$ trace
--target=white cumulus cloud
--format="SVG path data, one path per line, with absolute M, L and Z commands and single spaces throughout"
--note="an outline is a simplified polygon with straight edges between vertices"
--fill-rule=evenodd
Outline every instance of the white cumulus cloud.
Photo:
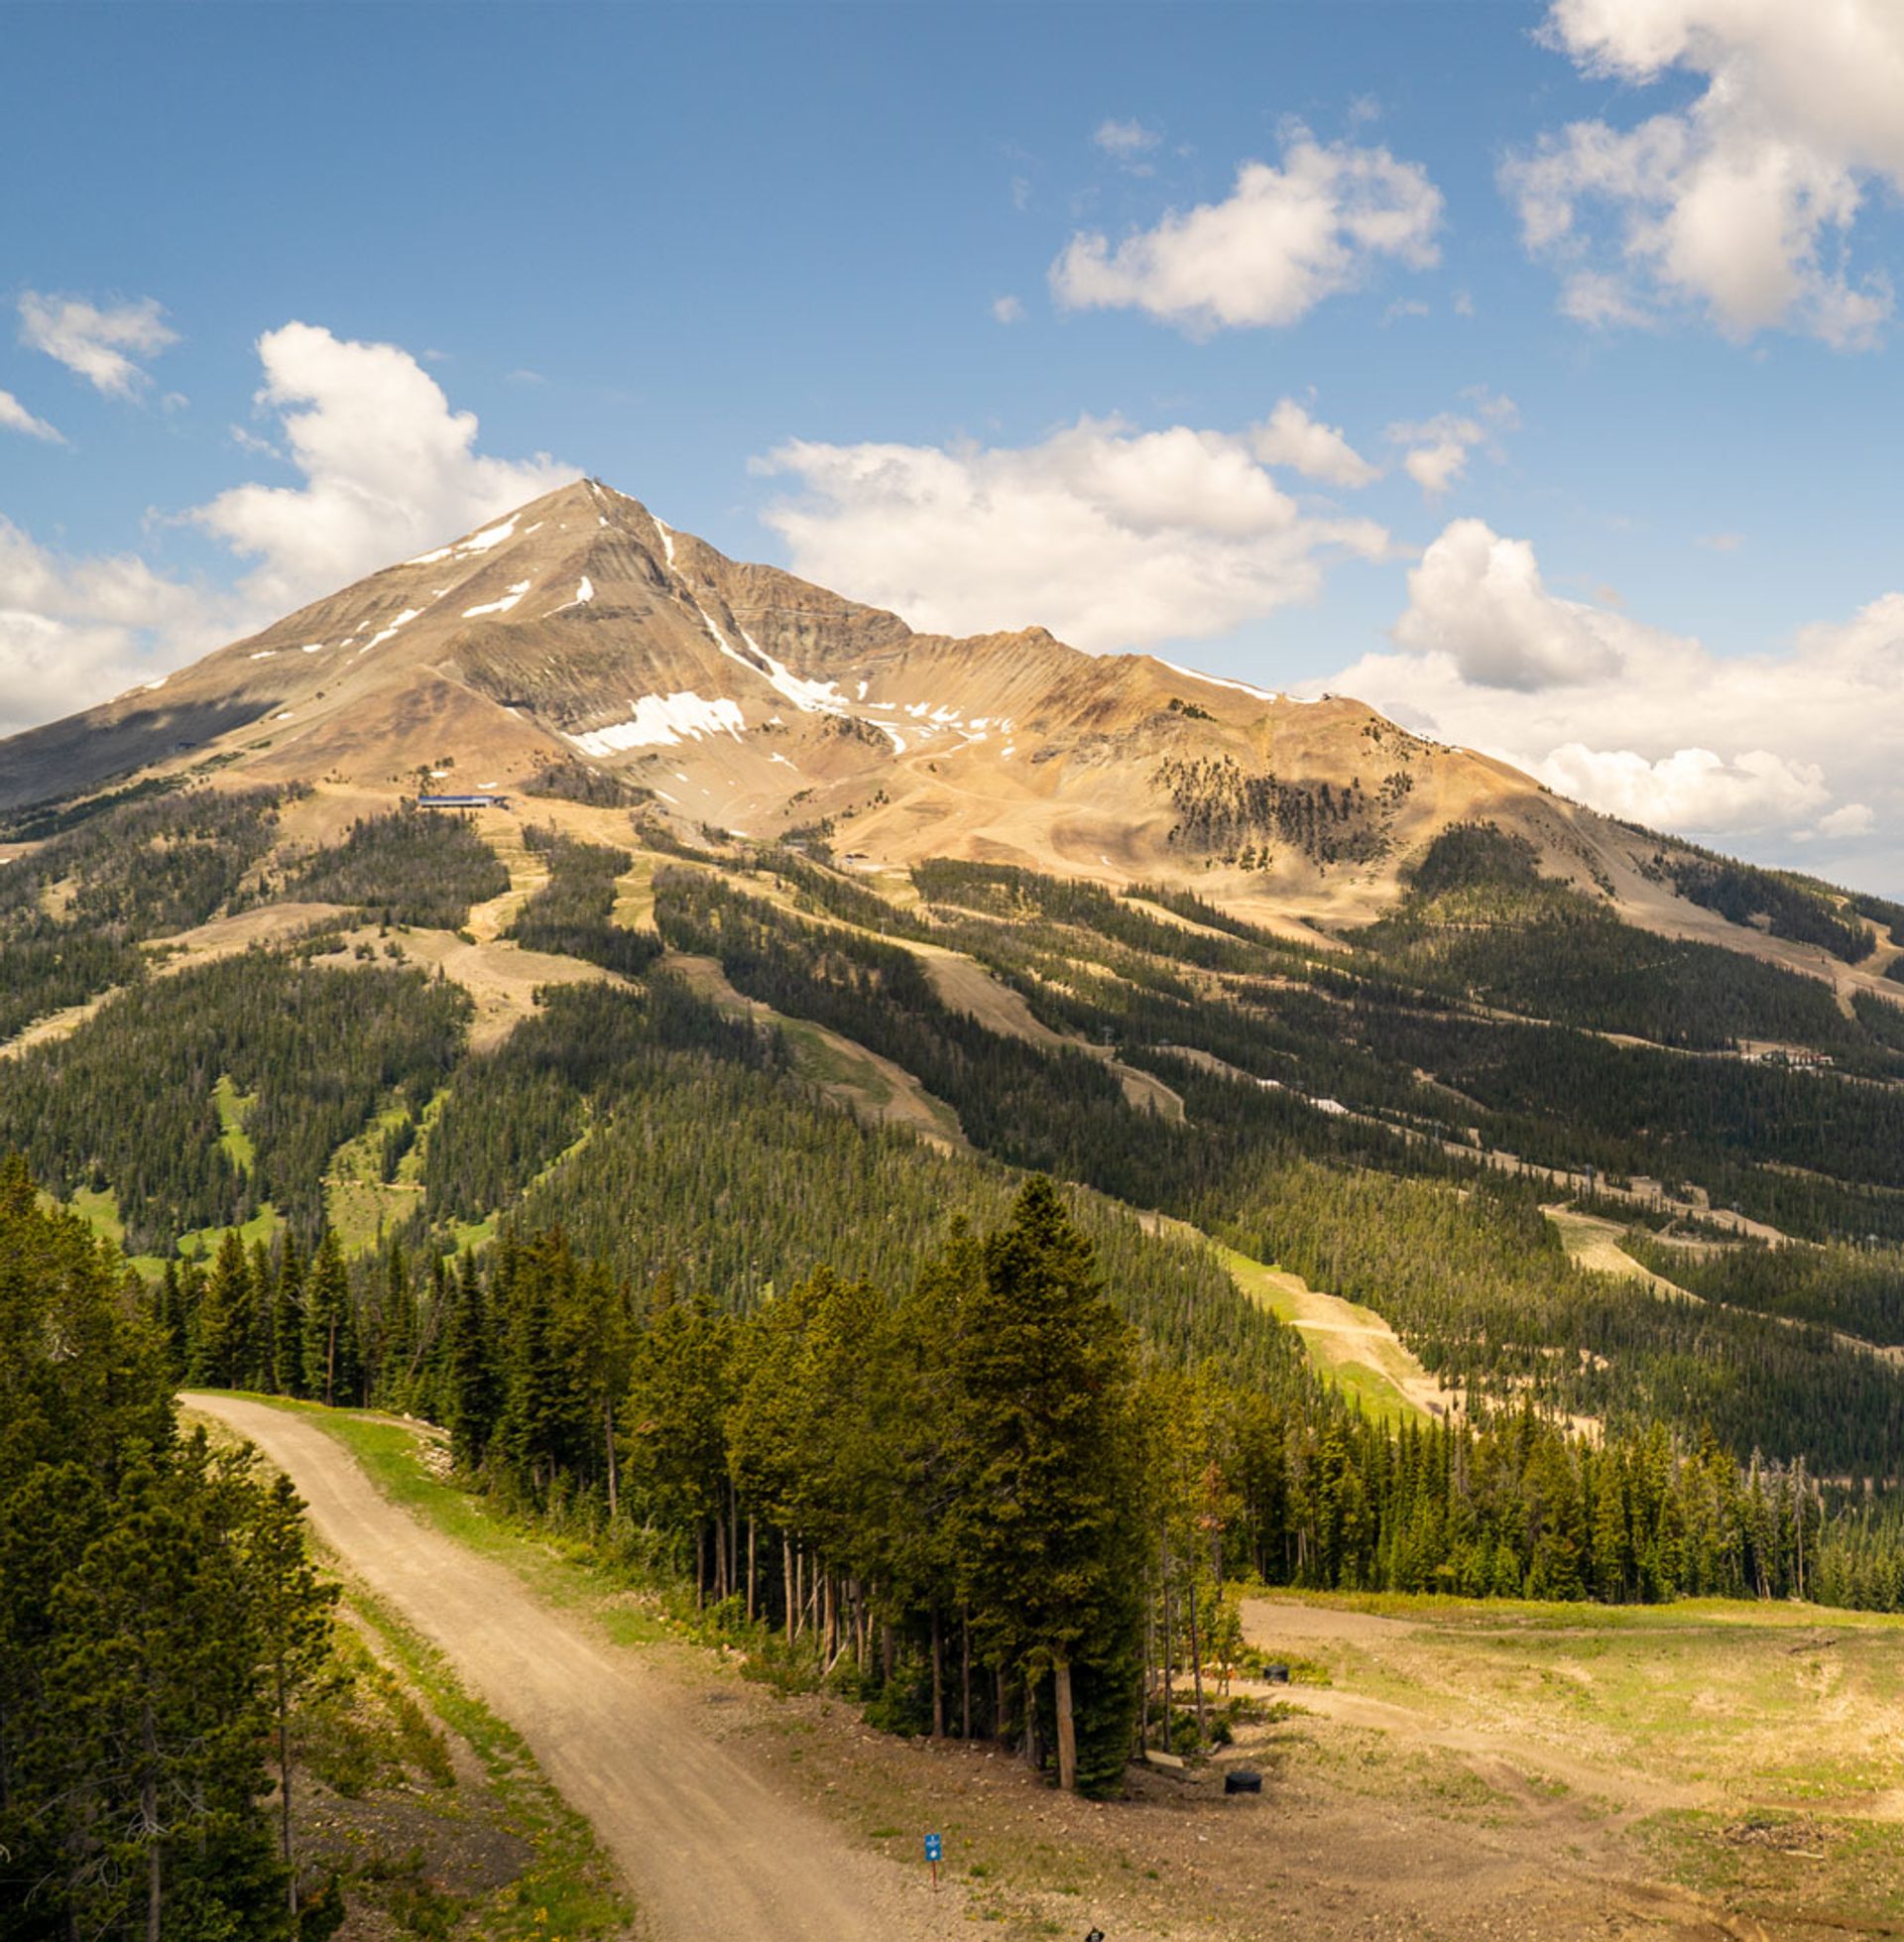
M 236 611 L 216 594 L 166 578 L 134 554 L 66 558 L 40 546 L 11 522 L 0 516 L 0 735 L 74 711 L 219 644 Z
M 1228 199 L 1165 214 L 1156 225 L 1114 244 L 1102 233 L 1078 232 L 1051 268 L 1050 285 L 1059 303 L 1070 308 L 1136 308 L 1193 332 L 1294 323 L 1323 300 L 1361 285 L 1382 257 L 1423 269 L 1435 263 L 1444 198 L 1419 165 L 1395 159 L 1385 148 L 1325 145 L 1299 129 L 1291 134 L 1279 167 L 1255 160 L 1243 164 Z
M 1033 446 L 1012 447 L 787 443 L 756 461 L 756 470 L 796 480 L 801 492 L 763 516 L 786 543 L 796 572 L 896 611 L 920 628 L 961 635 L 1040 624 L 1076 646 L 1104 652 L 1208 637 L 1317 593 L 1332 555 L 1379 556 L 1387 545 L 1384 530 L 1368 520 L 1311 517 L 1277 486 L 1254 449 L 1254 435 L 1176 426 L 1150 433 L 1089 417 Z
M 1761 851 L 1810 842 L 1838 843 L 1841 859 L 1889 840 L 1892 867 L 1904 867 L 1894 832 L 1904 825 L 1904 778 L 1892 756 L 1904 727 L 1904 593 L 1886 594 L 1843 621 L 1808 626 L 1780 653 L 1728 657 L 1608 608 L 1563 598 L 1545 587 L 1533 547 L 1474 520 L 1457 520 L 1430 545 L 1409 576 L 1409 603 L 1392 630 L 1393 651 L 1371 654 L 1312 685 L 1358 695 L 1422 732 L 1499 755 L 1566 794 L 1611 814 L 1678 833 L 1752 841 Z
M 1300 405 L 1286 398 L 1277 403 L 1269 418 L 1251 433 L 1251 449 L 1262 464 L 1287 466 L 1301 473 L 1339 487 L 1358 489 L 1379 478 L 1379 470 L 1356 451 L 1340 428 L 1314 421 Z
M 12 392 L 0 390 L 0 429 L 8 429 L 49 442 L 65 443 L 63 436 L 55 426 L 31 413 Z
M 1501 537 L 1477 518 L 1452 522 L 1408 574 L 1409 604 L 1393 631 L 1400 647 L 1447 658 L 1465 680 L 1486 687 L 1534 690 L 1581 683 L 1615 670 L 1618 653 L 1599 628 L 1596 610 L 1552 596 L 1543 583 L 1531 545 Z
M 57 360 L 104 394 L 127 398 L 136 396 L 150 380 L 138 359 L 156 355 L 178 341 L 178 334 L 165 323 L 161 305 L 151 297 L 102 308 L 75 298 L 58 298 L 27 291 L 18 302 L 21 341 Z
M 1845 349 L 1868 346 L 1892 308 L 1892 289 L 1881 269 L 1855 274 L 1846 262 L 1855 222 L 1871 188 L 1904 190 L 1904 6 L 1884 0 L 1553 0 L 1543 37 L 1587 74 L 1645 88 L 1678 73 L 1704 83 L 1695 100 L 1621 128 L 1597 118 L 1550 131 L 1503 166 L 1502 184 L 1518 205 L 1526 244 L 1564 265 L 1563 311 L 1603 327 L 1643 322 L 1686 304 L 1703 307 L 1728 334 L 1739 337 L 1782 324 Z
M 246 583 L 251 598 L 273 612 L 281 611 L 477 525 L 579 476 L 543 453 L 521 462 L 478 453 L 475 414 L 452 411 L 442 390 L 410 353 L 397 345 L 341 339 L 321 326 L 293 321 L 260 337 L 257 347 L 266 378 L 256 402 L 277 421 L 273 434 L 303 477 L 302 485 L 240 484 L 192 511 L 188 517 L 258 564 Z
M 437 384 L 401 347 L 340 340 L 321 328 L 293 322 L 258 342 L 266 380 L 258 401 L 275 419 L 275 440 L 251 440 L 253 456 L 285 454 L 304 477 L 301 486 L 241 484 L 185 515 L 256 564 L 234 590 L 170 578 L 134 554 L 71 558 L 58 555 L 0 517 L 0 734 L 72 712 L 155 677 L 363 574 L 481 524 L 577 475 L 543 457 L 514 463 L 478 453 L 475 416 L 452 411 Z
M 1386 434 L 1390 441 L 1407 447 L 1402 460 L 1404 470 L 1429 499 L 1441 496 L 1465 475 L 1469 457 L 1475 448 L 1486 448 L 1496 460 L 1502 456 L 1496 434 L 1519 425 L 1518 410 L 1510 398 L 1490 393 L 1486 387 L 1477 387 L 1464 394 L 1473 408 L 1471 412 L 1445 413 L 1423 422 L 1391 424 Z

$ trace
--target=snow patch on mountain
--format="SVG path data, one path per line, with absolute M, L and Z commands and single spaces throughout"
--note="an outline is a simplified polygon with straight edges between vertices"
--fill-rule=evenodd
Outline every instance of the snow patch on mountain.
M 463 610 L 463 618 L 472 618 L 507 612 L 517 604 L 530 587 L 531 581 L 525 580 L 510 586 L 505 595 L 491 602 L 479 604 Z
M 665 695 L 648 695 L 632 701 L 633 714 L 627 720 L 566 738 L 586 755 L 602 757 L 640 747 L 668 746 L 722 731 L 739 738 L 746 726 L 740 706 L 727 698 L 708 701 L 689 690 Z

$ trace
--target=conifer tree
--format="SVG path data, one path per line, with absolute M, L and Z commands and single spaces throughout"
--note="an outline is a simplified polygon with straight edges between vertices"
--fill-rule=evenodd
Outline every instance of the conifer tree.
M 257 1653 L 278 1767 L 280 1839 L 290 1913 L 298 1914 L 297 1869 L 293 1841 L 293 1789 L 292 1725 L 296 1703 L 326 1669 L 330 1653 L 330 1613 L 338 1588 L 319 1580 L 307 1554 L 301 1504 L 288 1478 L 280 1474 L 258 1499 L 251 1519 L 245 1560 L 250 1604 L 258 1631 Z
M 313 1259 L 307 1284 L 303 1336 L 304 1393 L 328 1405 L 355 1398 L 356 1360 L 354 1319 L 350 1304 L 348 1276 L 335 1230 L 326 1230 Z
M 225 1230 L 197 1305 L 188 1368 L 190 1382 L 216 1388 L 239 1387 L 248 1368 L 252 1342 L 254 1308 L 251 1268 L 242 1239 L 235 1228 Z
M 499 1403 L 499 1384 L 491 1347 L 489 1309 L 473 1254 L 466 1250 L 461 1257 L 444 1348 L 448 1421 L 451 1432 L 453 1461 L 458 1469 L 472 1473 L 482 1464 L 494 1430 Z
M 277 1394 L 302 1397 L 308 1394 L 304 1377 L 304 1259 L 294 1229 L 286 1231 L 273 1294 L 273 1364 L 271 1389 Z
M 1084 1780 L 1100 1790 L 1121 1767 L 1134 1713 L 1136 1613 L 1130 1536 L 1119 1526 L 1126 1492 L 1133 1399 L 1132 1357 L 1127 1329 L 1104 1299 L 1091 1255 L 1048 1179 L 1036 1177 L 1020 1193 L 1011 1223 L 983 1244 L 983 1274 L 962 1315 L 954 1364 L 964 1414 L 965 1480 L 954 1521 L 960 1574 L 969 1602 L 1031 1688 L 1050 1672 L 1060 1786 L 1080 1785 L 1079 1715 L 1088 1710 L 1094 1755 Z M 1104 1743 L 1117 1745 L 1117 1768 L 1105 1772 Z M 1091 1671 L 1085 1692 L 1075 1690 L 1081 1664 Z

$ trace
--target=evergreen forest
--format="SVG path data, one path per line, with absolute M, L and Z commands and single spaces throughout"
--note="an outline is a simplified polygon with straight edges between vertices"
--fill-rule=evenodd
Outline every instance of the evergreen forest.
M 48 1550 L 7 1612 L 4 1798 L 40 1800 L 89 1641 L 125 1619 L 90 1545 L 170 1545 L 240 1624 L 270 1493 L 172 1427 L 168 1386 L 181 1382 L 409 1412 L 445 1427 L 463 1485 L 693 1599 L 699 1619 L 791 1678 L 828 1682 L 895 1731 L 998 1736 L 1080 1791 L 1113 1792 L 1133 1749 L 1207 1747 L 1223 1726 L 1205 1675 L 1238 1655 L 1243 1585 L 1638 1602 L 1708 1594 L 1904 1608 L 1904 1010 L 1734 951 L 1641 931 L 1489 824 L 1456 825 L 1409 863 L 1397 907 L 1327 948 L 1254 925 L 1180 888 L 1087 886 L 1002 865 L 938 860 L 897 882 L 837 864 L 818 835 L 789 846 L 672 828 L 580 788 L 539 794 L 507 852 L 469 819 L 397 807 L 320 844 L 283 838 L 298 793 L 193 786 L 54 818 L 0 877 L 0 1152 L 12 1152 L 0 1231 L 9 1531 Z M 52 1911 L 104 1895 L 92 1934 L 128 1933 L 138 1892 L 191 1903 L 205 1841 L 110 1790 L 144 1769 L 76 1740 L 88 1834 L 8 1821 Z M 1345 857 L 1382 843 L 1395 793 L 1242 790 L 1227 773 L 1175 777 L 1187 845 L 1298 842 Z M 1372 1310 L 1442 1398 L 1376 1407 L 1314 1359 L 1237 1261 Z M 1849 961 L 1874 949 L 1889 910 L 1674 851 L 1685 896 Z M 269 1788 L 255 1693 L 230 1687 L 236 1738 L 198 1741 L 236 1893 L 290 1905 L 285 1865 L 255 1821 Z M 223 952 L 186 939 L 220 917 L 317 903 L 334 913 Z M 47 1355 L 49 1302 L 71 1303 L 80 1356 Z M 930 1111 L 931 1137 L 891 1113 L 896 1072 Z M 262 1662 L 250 1634 L 219 1660 L 228 1681 Z

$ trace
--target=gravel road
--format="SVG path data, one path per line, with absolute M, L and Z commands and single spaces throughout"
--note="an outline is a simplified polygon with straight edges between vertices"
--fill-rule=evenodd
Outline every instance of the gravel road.
M 525 1738 L 552 1784 L 589 1820 L 625 1874 L 653 1942 L 735 1938 L 735 1942 L 930 1942 L 964 1932 L 963 1896 L 931 1893 L 896 1865 L 857 1849 L 828 1821 L 775 1793 L 737 1753 L 710 1736 L 702 1703 L 668 1673 L 608 1639 L 585 1618 L 544 1605 L 507 1567 L 475 1555 L 380 1495 L 346 1449 L 306 1417 L 225 1396 L 192 1394 L 180 1399 L 248 1438 L 292 1480 L 308 1505 L 311 1525 L 348 1570 L 442 1650 L 466 1685 Z

